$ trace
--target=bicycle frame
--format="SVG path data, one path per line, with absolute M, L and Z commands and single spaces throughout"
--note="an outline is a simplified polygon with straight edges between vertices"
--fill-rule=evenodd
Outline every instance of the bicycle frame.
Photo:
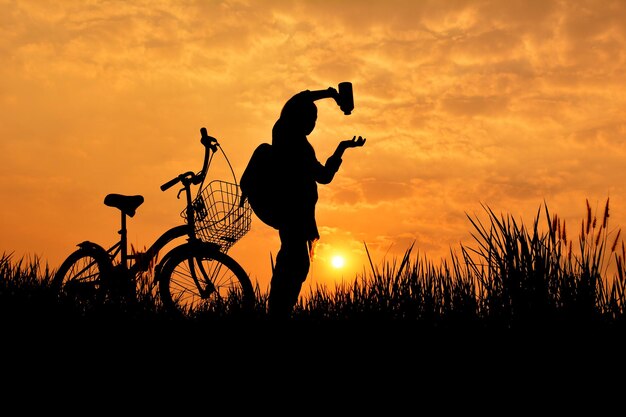
M 149 267 L 151 260 L 156 258 L 160 251 L 169 243 L 183 236 L 189 236 L 189 225 L 180 225 L 171 228 L 160 236 L 145 252 L 139 252 L 132 254 L 127 254 L 127 243 L 125 235 L 114 245 L 109 248 L 106 252 L 112 261 L 120 254 L 120 261 L 119 265 L 135 277 L 139 272 L 145 272 Z M 83 242 L 80 246 L 85 244 L 98 245 L 92 242 Z M 132 264 L 128 265 L 131 260 L 135 260 Z

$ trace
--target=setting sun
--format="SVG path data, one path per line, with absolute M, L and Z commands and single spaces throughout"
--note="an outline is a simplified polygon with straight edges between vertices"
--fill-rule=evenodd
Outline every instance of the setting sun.
M 345 260 L 343 256 L 339 255 L 335 255 L 331 260 L 331 263 L 333 267 L 338 269 L 344 267 L 345 265 Z

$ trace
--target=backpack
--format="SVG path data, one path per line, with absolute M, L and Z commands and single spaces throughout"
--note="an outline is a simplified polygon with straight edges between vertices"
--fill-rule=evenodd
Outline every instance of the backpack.
M 282 205 L 280 202 L 281 196 L 278 185 L 279 176 L 275 169 L 275 167 L 272 144 L 267 143 L 261 143 L 254 151 L 243 173 L 240 181 L 240 185 L 242 193 L 240 203 L 242 206 L 247 198 L 254 213 L 261 221 L 277 230 L 280 222 Z

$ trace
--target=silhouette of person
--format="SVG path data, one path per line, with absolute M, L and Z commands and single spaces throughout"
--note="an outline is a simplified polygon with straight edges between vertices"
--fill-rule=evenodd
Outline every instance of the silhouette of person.
M 320 238 L 315 217 L 315 209 L 318 198 L 317 183 L 326 184 L 331 182 L 342 163 L 342 157 L 345 149 L 364 146 L 366 139 L 360 136 L 339 143 L 334 153 L 327 159 L 325 165 L 318 161 L 313 147 L 307 137 L 314 129 L 317 119 L 317 107 L 313 101 L 324 98 L 333 98 L 340 103 L 337 90 L 331 87 L 326 90 L 311 91 L 306 90 L 296 94 L 286 102 L 272 130 L 272 142 L 279 185 L 284 197 L 281 201 L 281 219 L 278 228 L 281 245 L 276 257 L 268 301 L 268 311 L 271 318 L 285 319 L 289 317 L 298 300 L 302 285 L 305 281 L 308 274 L 316 242 Z

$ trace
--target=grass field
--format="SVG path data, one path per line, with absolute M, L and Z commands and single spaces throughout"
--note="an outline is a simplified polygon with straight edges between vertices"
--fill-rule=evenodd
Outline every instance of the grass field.
M 484 218 L 468 216 L 474 238 L 473 244 L 451 250 L 451 260 L 436 264 L 429 260 L 414 255 L 414 246 L 409 247 L 402 258 L 379 266 L 371 262 L 365 274 L 355 277 L 351 283 L 333 287 L 318 287 L 303 295 L 293 314 L 293 323 L 399 323 L 424 328 L 496 328 L 624 326 L 626 314 L 626 251 L 620 229 L 609 229 L 609 199 L 602 213 L 593 213 L 587 201 L 587 215 L 581 222 L 576 237 L 572 239 L 569 226 L 558 216 L 550 214 L 546 204 L 538 210 L 536 218 L 528 225 L 507 215 L 498 215 L 485 205 Z M 137 301 L 123 307 L 110 305 L 78 306 L 58 296 L 52 289 L 51 280 L 54 273 L 40 258 L 15 259 L 7 253 L 0 256 L 0 314 L 4 322 L 23 320 L 54 322 L 72 321 L 76 322 L 122 320 L 160 323 L 172 321 L 162 310 L 151 285 L 139 285 Z M 229 311 L 214 312 L 181 319 L 184 321 L 229 321 Z M 257 304 L 253 320 L 265 320 L 266 295 L 257 288 Z

